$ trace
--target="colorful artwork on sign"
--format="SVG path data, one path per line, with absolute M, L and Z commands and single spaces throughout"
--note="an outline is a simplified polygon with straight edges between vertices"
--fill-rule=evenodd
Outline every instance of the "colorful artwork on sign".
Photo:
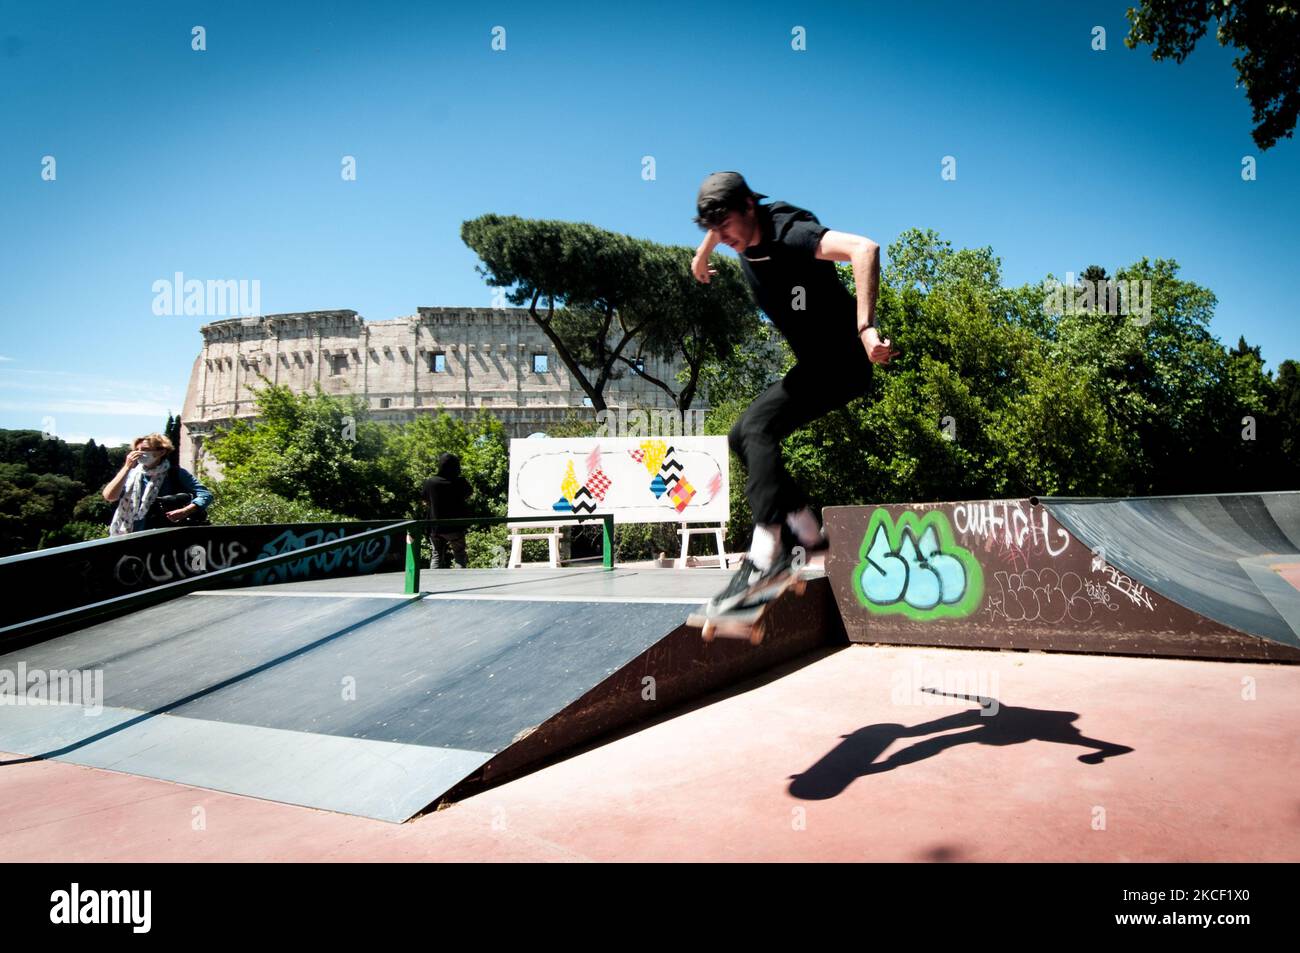
M 668 437 L 521 439 L 511 440 L 508 516 L 561 514 L 582 515 L 612 513 L 616 522 L 699 521 L 726 521 L 729 517 L 729 489 L 727 471 L 730 451 L 725 437 L 672 436 Z

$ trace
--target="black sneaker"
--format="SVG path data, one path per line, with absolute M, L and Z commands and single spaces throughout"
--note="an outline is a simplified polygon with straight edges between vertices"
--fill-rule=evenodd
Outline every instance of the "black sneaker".
M 728 612 L 743 606 L 751 596 L 772 584 L 792 570 L 793 553 L 784 549 L 768 570 L 760 570 L 747 556 L 743 558 L 739 567 L 726 587 L 707 604 L 708 611 L 712 614 Z

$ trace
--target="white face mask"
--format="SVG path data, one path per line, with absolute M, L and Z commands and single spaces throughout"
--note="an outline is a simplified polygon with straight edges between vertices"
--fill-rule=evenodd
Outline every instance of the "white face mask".
M 143 452 L 139 460 L 140 464 L 146 468 L 151 468 L 157 465 L 160 460 L 162 455 L 157 452 Z

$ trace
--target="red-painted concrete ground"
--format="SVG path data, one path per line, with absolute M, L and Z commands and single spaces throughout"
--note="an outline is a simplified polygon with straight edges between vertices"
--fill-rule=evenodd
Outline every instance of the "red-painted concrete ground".
M 1300 859 L 1300 666 L 857 646 L 828 653 L 765 683 L 722 697 L 404 825 L 391 825 L 51 762 L 0 767 L 0 855 L 10 860 L 927 860 L 1175 861 Z M 946 683 L 958 690 L 995 697 L 1002 707 L 996 718 L 970 720 L 973 703 L 923 704 L 915 686 Z M 1091 748 L 1063 743 L 1072 731 L 1133 750 L 1092 765 L 1077 760 Z M 968 741 L 899 765 L 899 756 L 927 738 L 957 739 L 964 731 Z M 943 727 L 952 718 L 969 720 L 965 727 Z M 792 794 L 790 775 L 805 775 Z M 902 739 L 892 724 L 915 732 Z

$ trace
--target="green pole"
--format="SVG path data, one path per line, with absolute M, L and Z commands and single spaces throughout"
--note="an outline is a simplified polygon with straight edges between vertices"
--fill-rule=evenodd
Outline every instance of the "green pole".
M 602 514 L 603 528 L 603 568 L 607 570 L 613 570 L 613 518 L 612 514 Z
M 412 595 L 419 593 L 420 572 L 417 543 L 412 533 L 408 531 L 406 537 L 405 594 Z

